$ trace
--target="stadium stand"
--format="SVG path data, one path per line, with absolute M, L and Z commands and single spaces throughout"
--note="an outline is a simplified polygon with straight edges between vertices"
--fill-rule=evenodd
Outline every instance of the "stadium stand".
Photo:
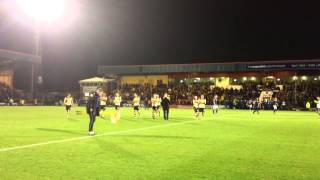
M 199 95 L 204 94 L 209 104 L 212 104 L 212 100 L 215 94 L 220 97 L 221 104 L 227 108 L 248 109 L 248 104 L 257 98 L 259 98 L 264 91 L 265 86 L 256 84 L 254 85 L 250 84 L 244 85 L 242 89 L 228 89 L 217 87 L 212 88 L 211 84 L 207 83 L 195 83 L 191 84 L 181 83 L 171 83 L 168 85 L 164 84 L 155 86 L 148 84 L 143 85 L 135 84 L 127 84 L 121 85 L 111 91 L 108 91 L 109 103 L 112 104 L 111 100 L 116 92 L 120 92 L 123 98 L 124 103 L 132 101 L 133 93 L 138 93 L 143 101 L 145 99 L 150 99 L 152 94 L 155 93 L 162 95 L 167 92 L 170 94 L 172 103 L 176 105 L 191 105 L 191 102 L 194 95 Z M 271 99 L 277 98 L 280 103 L 285 103 L 285 106 L 281 106 L 282 109 L 303 108 L 308 100 L 314 108 L 313 100 L 317 97 L 320 92 L 319 86 L 315 86 L 312 82 L 302 82 L 297 85 L 296 100 L 294 93 L 294 84 L 284 84 L 282 91 L 279 87 L 273 86 L 269 86 L 268 88 L 271 98 L 262 99 L 264 109 L 272 109 Z
M 9 50 L 0 49 L 0 104 L 7 104 L 11 101 L 13 101 L 15 105 L 24 101 L 23 99 L 27 98 L 27 94 L 28 90 L 19 90 L 15 89 L 14 84 L 15 78 L 14 73 L 15 75 L 15 66 L 19 63 L 37 64 L 41 63 L 41 57 L 30 54 L 23 53 Z
M 199 64 L 183 64 L 161 65 L 116 66 L 98 66 L 98 74 L 106 76 L 111 76 L 116 79 L 118 83 L 117 88 L 107 89 L 110 98 L 116 92 L 121 92 L 124 102 L 131 100 L 133 93 L 137 93 L 141 95 L 142 99 L 149 99 L 153 93 L 157 93 L 161 95 L 167 92 L 171 95 L 171 100 L 173 104 L 180 105 L 190 105 L 193 96 L 196 95 L 204 94 L 210 105 L 214 95 L 219 95 L 221 104 L 228 108 L 247 109 L 250 102 L 259 98 L 263 103 L 264 109 L 272 109 L 272 103 L 270 102 L 276 98 L 279 102 L 282 109 L 287 109 L 304 108 L 308 100 L 314 107 L 313 100 L 320 95 L 319 85 L 320 81 L 319 73 L 320 64 L 320 60 L 295 60 L 293 61 L 271 61 L 249 62 L 221 63 Z

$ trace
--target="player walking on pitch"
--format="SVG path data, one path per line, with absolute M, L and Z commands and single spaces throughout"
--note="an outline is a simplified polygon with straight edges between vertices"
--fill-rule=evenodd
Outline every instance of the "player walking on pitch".
M 133 101 L 134 113 L 134 118 L 138 117 L 137 116 L 137 114 L 139 119 L 140 115 L 139 109 L 140 103 L 140 98 L 135 92 L 134 95 Z
M 122 100 L 122 99 L 119 93 L 116 93 L 115 96 L 114 100 L 115 108 L 116 111 L 113 118 L 112 119 L 112 123 L 116 123 L 120 121 L 120 108 Z
M 161 103 L 163 110 L 164 119 L 167 120 L 169 119 L 169 110 L 170 102 L 170 98 L 167 93 L 165 93 L 161 102 Z
M 156 104 L 156 108 L 158 117 L 160 117 L 160 111 L 161 101 L 162 101 L 158 93 L 157 95 Z
M 273 113 L 275 114 L 278 109 L 278 102 L 276 97 L 273 102 Z
M 95 135 L 95 131 L 94 133 L 93 128 L 96 119 L 97 113 L 97 106 L 96 106 L 98 102 L 97 103 L 96 93 L 90 93 L 88 101 L 86 105 L 86 110 L 88 115 L 89 114 L 90 119 L 89 124 L 89 130 L 88 135 Z
M 213 101 L 212 109 L 213 113 L 213 115 L 218 114 L 219 108 L 218 101 L 218 97 L 219 96 L 215 95 Z
M 197 120 L 199 119 L 199 103 L 198 96 L 194 96 L 194 98 L 192 102 L 194 111 L 194 115 Z
M 73 104 L 73 99 L 71 95 L 72 94 L 68 94 L 64 99 L 65 108 L 67 112 L 67 117 L 68 119 L 71 111 L 71 108 Z
M 104 114 L 107 102 L 107 97 L 105 93 L 103 92 L 101 93 L 100 102 L 100 114 L 99 112 L 100 116 L 100 117 L 104 118 Z
M 261 104 L 258 98 L 257 100 L 253 102 L 253 113 L 254 115 L 256 111 L 258 115 L 259 113 L 259 112 Z
M 157 94 L 154 94 L 152 98 L 151 99 L 152 113 L 152 118 L 155 119 L 156 118 L 157 110 Z
M 203 118 L 204 116 L 205 109 L 206 103 L 206 98 L 205 100 L 204 95 L 201 95 L 199 101 L 198 99 L 199 107 L 199 113 L 203 114 L 202 115 Z

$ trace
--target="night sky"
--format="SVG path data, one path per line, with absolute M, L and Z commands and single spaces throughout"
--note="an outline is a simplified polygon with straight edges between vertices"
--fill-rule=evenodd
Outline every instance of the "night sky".
M 78 80 L 96 75 L 97 65 L 150 64 L 185 63 L 270 60 L 283 59 L 304 59 L 320 57 L 320 25 L 319 4 L 307 4 L 308 1 L 295 2 L 291 1 L 278 1 L 194 0 L 79 0 L 81 7 L 81 14 L 73 25 L 62 30 L 50 31 L 50 28 L 43 31 L 42 36 L 44 68 L 44 76 L 45 88 L 49 90 L 76 90 L 78 86 Z M 9 49 L 25 52 L 32 52 L 32 30 L 26 24 L 12 20 L 6 16 L 4 12 L 0 12 L 0 48 Z

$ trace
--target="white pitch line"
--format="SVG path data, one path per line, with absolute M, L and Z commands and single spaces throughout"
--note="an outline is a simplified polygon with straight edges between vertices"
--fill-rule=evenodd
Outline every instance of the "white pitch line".
M 68 139 L 56 140 L 44 142 L 37 143 L 33 144 L 17 146 L 12 147 L 2 148 L 0 149 L 0 153 L 2 152 L 6 152 L 15 150 L 24 149 L 40 146 L 48 145 L 53 144 L 57 144 L 62 143 L 75 141 L 98 137 L 105 136 L 116 135 L 129 133 L 134 132 L 147 130 L 151 129 L 155 129 L 164 127 L 168 127 L 173 126 L 185 124 L 195 122 L 204 121 L 206 120 L 190 120 L 192 121 L 187 121 L 176 123 L 167 124 L 163 125 L 158 125 L 149 127 L 133 129 L 124 131 L 109 132 L 100 134 L 93 136 L 82 136 Z

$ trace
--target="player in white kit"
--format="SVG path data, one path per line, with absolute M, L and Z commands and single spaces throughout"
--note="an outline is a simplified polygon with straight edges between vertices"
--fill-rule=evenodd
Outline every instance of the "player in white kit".
M 218 114 L 219 108 L 218 101 L 218 97 L 216 94 L 213 99 L 213 103 L 212 108 L 213 114 Z

